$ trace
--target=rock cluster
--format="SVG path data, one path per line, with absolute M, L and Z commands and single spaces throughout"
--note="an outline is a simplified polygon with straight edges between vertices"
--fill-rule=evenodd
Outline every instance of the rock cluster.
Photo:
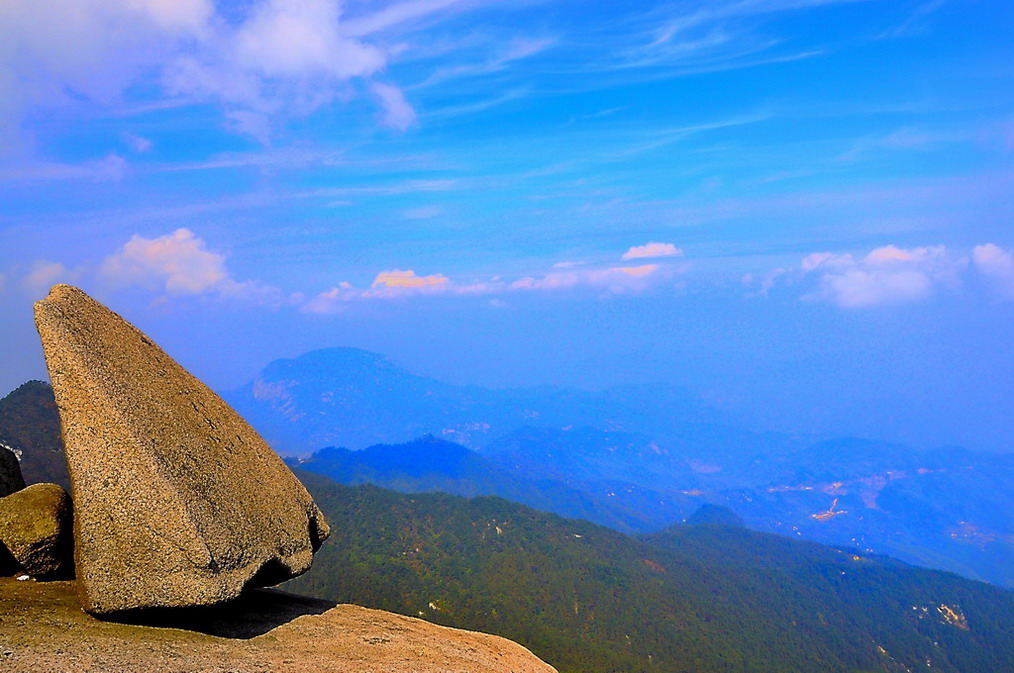
M 236 412 L 132 325 L 76 288 L 58 284 L 34 311 L 59 411 L 74 500 L 75 557 L 79 596 L 88 613 L 107 613 L 141 608 L 210 605 L 236 597 L 245 587 L 273 585 L 306 571 L 330 529 L 309 494 L 276 454 Z

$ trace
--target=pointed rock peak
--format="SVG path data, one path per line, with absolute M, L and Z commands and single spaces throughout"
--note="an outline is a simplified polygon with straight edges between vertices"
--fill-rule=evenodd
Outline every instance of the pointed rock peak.
M 330 531 L 309 493 L 259 435 L 215 393 L 185 370 L 139 330 L 77 288 L 58 284 L 34 309 L 59 412 L 74 501 L 75 553 L 80 596 L 85 609 L 96 614 L 146 607 L 171 607 L 212 604 L 237 596 L 244 586 L 274 584 L 308 570 L 313 554 Z

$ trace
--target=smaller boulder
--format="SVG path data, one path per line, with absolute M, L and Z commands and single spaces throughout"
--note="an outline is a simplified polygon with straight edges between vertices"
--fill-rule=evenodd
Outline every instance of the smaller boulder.
M 0 441 L 0 497 L 4 497 L 8 495 L 24 488 L 25 484 L 20 467 L 20 463 L 17 456 L 12 448 Z
M 33 577 L 48 579 L 69 575 L 72 564 L 71 501 L 65 490 L 57 484 L 35 484 L 0 499 L 0 547 L 4 548 L 20 569 Z

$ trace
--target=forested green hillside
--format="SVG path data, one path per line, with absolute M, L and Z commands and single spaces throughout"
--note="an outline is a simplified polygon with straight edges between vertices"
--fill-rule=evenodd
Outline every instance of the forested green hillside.
M 496 633 L 517 640 L 564 672 L 699 673 L 713 671 L 934 671 L 960 673 L 1008 673 L 1014 660 L 1014 596 L 1003 590 L 946 573 L 918 569 L 884 558 L 723 526 L 681 526 L 639 540 L 587 522 L 568 520 L 492 497 L 467 499 L 439 494 L 404 495 L 369 486 L 346 487 L 318 475 L 300 474 L 332 524 L 332 538 L 319 553 L 310 573 L 289 583 L 290 590 L 421 616 L 434 622 Z

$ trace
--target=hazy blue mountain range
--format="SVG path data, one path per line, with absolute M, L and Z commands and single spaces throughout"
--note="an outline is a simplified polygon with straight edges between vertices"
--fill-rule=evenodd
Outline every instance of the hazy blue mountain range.
M 359 451 L 326 449 L 301 459 L 289 458 L 290 464 L 350 484 L 370 483 L 404 492 L 441 491 L 462 496 L 496 495 L 568 517 L 580 517 L 628 533 L 652 532 L 689 516 L 703 503 L 722 503 L 733 509 L 753 529 L 874 550 L 922 565 L 948 569 L 1005 586 L 1014 586 L 1014 547 L 1011 543 L 1012 472 L 1009 457 L 950 450 L 926 452 L 916 469 L 893 461 L 888 453 L 880 466 L 843 466 L 841 480 L 831 481 L 824 474 L 825 444 L 799 456 L 787 475 L 781 469 L 697 472 L 676 465 L 671 475 L 645 467 L 637 444 L 619 442 L 612 453 L 601 446 L 613 433 L 573 431 L 585 441 L 558 441 L 559 431 L 526 428 L 497 445 L 511 450 L 479 453 L 429 436 L 403 445 L 379 445 Z M 605 456 L 616 460 L 615 479 L 605 478 L 611 470 Z M 833 442 L 836 452 L 846 451 L 851 442 Z M 523 448 L 530 447 L 534 455 L 529 462 Z
M 1014 456 L 950 448 L 922 451 L 899 445 L 852 438 L 824 439 L 751 432 L 676 386 L 643 386 L 591 392 L 544 387 L 530 390 L 497 390 L 455 386 L 412 374 L 369 352 L 338 348 L 271 363 L 253 382 L 224 396 L 283 452 L 304 454 L 330 446 L 357 448 L 397 444 L 401 448 L 373 449 L 360 456 L 347 452 L 325 461 L 316 455 L 305 467 L 348 483 L 370 482 L 404 491 L 442 490 L 460 495 L 495 494 L 567 516 L 581 516 L 629 533 L 653 532 L 691 515 L 702 502 L 728 505 L 753 528 L 835 544 L 852 545 L 1014 588 Z M 427 433 L 473 449 L 488 462 L 469 455 L 470 472 L 454 474 L 454 462 L 409 441 Z M 390 462 L 399 451 L 407 451 L 400 466 Z M 403 468 L 414 461 L 416 473 Z
M 461 496 L 493 495 L 571 518 L 582 518 L 628 533 L 634 533 L 657 530 L 659 517 L 664 517 L 666 523 L 680 519 L 683 512 L 696 507 L 697 503 L 685 496 L 674 497 L 664 502 L 653 502 L 653 509 L 632 497 L 617 499 L 608 495 L 572 487 L 554 478 L 531 478 L 505 467 L 466 447 L 426 435 L 409 443 L 396 445 L 376 445 L 359 451 L 337 448 L 323 449 L 308 457 L 286 459 L 290 466 L 327 476 L 343 484 L 372 484 L 407 493 L 438 491 Z M 659 498 L 656 492 L 647 492 L 649 498 Z
M 324 597 L 384 608 L 450 625 L 498 633 L 522 642 L 565 673 L 644 673 L 748 671 L 779 673 L 793 671 L 833 672 L 926 670 L 944 673 L 1007 673 L 1014 658 L 1014 643 L 1009 626 L 1014 617 L 1012 593 L 948 573 L 913 568 L 886 557 L 746 530 L 734 511 L 709 503 L 689 514 L 689 521 L 637 539 L 581 519 L 565 519 L 496 497 L 465 499 L 445 494 L 400 494 L 370 485 L 347 487 L 323 476 L 297 470 L 332 524 L 333 537 L 321 550 L 310 573 L 290 583 L 291 589 Z M 516 498 L 540 499 L 555 507 L 570 506 L 583 517 L 608 517 L 618 510 L 613 497 L 598 498 L 555 481 L 537 483 L 465 447 L 426 436 L 403 446 L 375 446 L 365 451 L 323 450 L 298 465 L 331 471 L 348 481 L 389 481 L 402 489 L 513 490 Z M 23 437 L 22 458 L 43 467 L 39 475 L 57 472 L 63 445 L 54 433 L 55 411 L 49 386 L 36 383 L 3 401 L 4 437 Z M 638 442 L 633 442 L 615 453 L 639 456 Z M 601 469 L 600 450 L 588 452 Z M 529 440 L 539 436 L 526 429 L 521 436 Z
M 645 502 L 644 511 L 658 512 L 652 523 L 659 528 L 673 519 L 663 504 L 678 496 L 691 496 L 697 502 L 728 504 L 753 528 L 832 543 L 854 545 L 923 565 L 942 568 L 1014 588 L 1014 455 L 975 452 L 953 447 L 920 452 L 903 446 L 847 438 L 818 442 L 791 450 L 704 461 L 698 458 L 673 459 L 654 455 L 629 437 L 603 431 L 581 430 L 578 434 L 551 429 L 525 428 L 489 446 L 483 454 L 525 476 L 556 474 L 570 487 L 596 494 L 608 493 L 619 502 L 636 498 Z M 613 474 L 619 483 L 603 479 Z
M 304 467 L 348 483 L 372 483 L 407 492 L 440 490 L 461 495 L 493 494 L 565 516 L 583 518 L 629 533 L 651 533 L 690 516 L 703 502 L 730 506 L 751 528 L 840 545 L 851 545 L 1014 588 L 1014 456 L 949 448 L 919 452 L 903 446 L 854 439 L 818 440 L 755 434 L 713 421 L 722 420 L 675 389 L 652 397 L 640 389 L 593 393 L 544 389 L 520 392 L 457 388 L 405 373 L 374 354 L 337 348 L 268 367 L 285 372 L 286 403 L 277 407 L 277 398 L 232 400 L 256 427 L 270 437 L 273 427 L 297 436 L 303 427 L 316 428 L 319 436 L 340 435 L 346 418 L 356 422 L 360 438 L 382 435 L 388 422 L 402 434 L 425 430 L 457 438 L 469 423 L 482 429 L 469 437 L 478 451 L 433 438 L 353 452 L 335 449 L 304 458 Z M 49 386 L 36 382 L 24 385 L 0 403 L 0 434 L 16 447 L 59 445 L 59 428 Z M 634 427 L 635 421 L 660 429 L 668 441 Z M 36 470 L 34 451 L 22 462 L 29 480 Z M 556 418 L 557 425 L 532 425 L 533 415 Z M 593 420 L 597 413 L 605 422 L 577 424 L 565 419 Z M 668 432 L 663 428 L 670 402 L 674 410 Z M 54 473 L 39 480 L 66 480 L 56 467 Z M 650 408 L 653 398 L 665 401 L 657 408 Z M 281 387 L 280 379 L 259 378 Z M 304 375 L 313 386 L 302 386 Z
M 332 539 L 320 550 L 309 573 L 286 584 L 293 591 L 396 611 L 444 624 L 500 634 L 521 642 L 564 673 L 713 673 L 737 671 L 759 673 L 852 673 L 861 672 L 1007 673 L 1014 658 L 1014 594 L 945 572 L 917 569 L 888 558 L 722 525 L 680 525 L 637 539 L 585 521 L 565 519 L 493 497 L 465 499 L 444 494 L 398 494 L 372 486 L 345 487 L 318 475 L 298 472 L 333 526 Z M 696 518 L 735 518 L 731 512 L 711 508 Z
M 530 389 L 494 390 L 473 386 L 456 386 L 408 372 L 375 353 L 349 348 L 332 348 L 270 363 L 250 383 L 235 390 L 222 392 L 222 396 L 253 425 L 282 454 L 305 454 L 330 445 L 358 449 L 381 443 L 401 443 L 428 433 L 475 449 L 523 425 L 558 427 L 589 425 L 670 436 L 675 444 L 685 434 L 689 450 L 711 452 L 721 445 L 731 447 L 750 436 L 723 424 L 725 416 L 676 386 L 628 386 L 597 393 L 546 386 Z

